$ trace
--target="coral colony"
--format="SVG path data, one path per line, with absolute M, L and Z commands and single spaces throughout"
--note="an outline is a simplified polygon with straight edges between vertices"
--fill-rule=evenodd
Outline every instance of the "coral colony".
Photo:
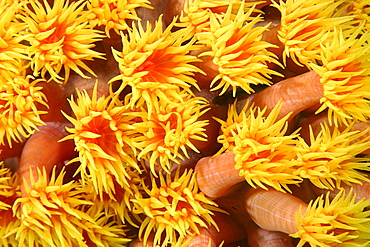
M 370 2 L 364 0 L 71 0 L 0 0 L 0 246 L 34 247 L 43 246 L 149 247 L 224 246 L 256 247 L 260 246 L 363 247 L 370 245 L 370 53 Z

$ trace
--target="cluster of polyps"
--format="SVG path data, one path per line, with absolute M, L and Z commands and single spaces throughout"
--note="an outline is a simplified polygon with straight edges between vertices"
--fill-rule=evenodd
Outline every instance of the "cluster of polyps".
M 6 1 L 0 2 L 0 156 L 3 161 L 0 171 L 0 246 L 124 246 L 129 243 L 135 246 L 214 246 L 236 242 L 243 246 L 293 245 L 290 236 L 299 239 L 298 247 L 308 243 L 312 246 L 368 245 L 369 241 L 369 192 L 368 139 L 370 54 L 369 7 L 366 1 L 332 0 L 243 1 L 206 0 L 151 0 L 94 0 L 64 1 L 36 0 Z

